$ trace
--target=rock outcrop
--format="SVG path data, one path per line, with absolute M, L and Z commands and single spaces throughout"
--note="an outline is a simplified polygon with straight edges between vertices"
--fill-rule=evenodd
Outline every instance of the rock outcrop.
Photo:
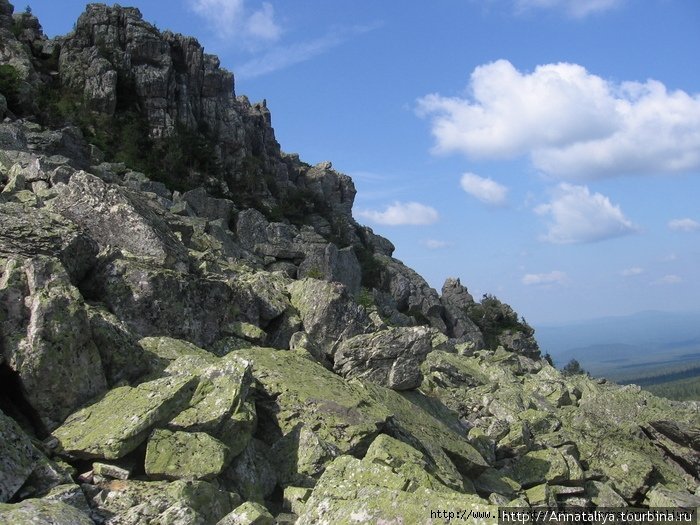
M 673 403 L 631 387 L 622 387 L 582 375 L 565 377 L 541 358 L 533 330 L 509 306 L 489 295 L 476 302 L 459 280 L 447 279 L 440 296 L 421 276 L 393 257 L 393 244 L 353 220 L 354 183 L 326 162 L 311 166 L 279 149 L 265 102 L 254 104 L 234 93 L 232 76 L 192 38 L 159 31 L 132 8 L 90 4 L 70 35 L 48 40 L 35 17 L 0 0 L 0 62 L 3 78 L 0 90 L 0 243 L 0 523 L 120 524 L 351 523 L 431 523 L 430 509 L 468 508 L 492 524 L 497 506 L 699 506 L 700 420 L 697 403 Z

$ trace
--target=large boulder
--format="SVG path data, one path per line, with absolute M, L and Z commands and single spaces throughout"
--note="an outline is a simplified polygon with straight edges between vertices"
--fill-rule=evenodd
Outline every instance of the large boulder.
M 71 283 L 68 275 L 59 261 L 45 256 L 39 256 L 23 261 L 14 258 L 7 260 L 0 283 L 0 309 L 4 358 L 20 379 L 22 392 L 38 415 L 43 425 L 50 430 L 56 427 L 72 412 L 87 401 L 103 392 L 107 387 L 99 352 L 92 339 L 89 321 L 81 294 Z
M 33 444 L 31 440 L 13 419 L 8 417 L 0 410 L 0 441 L 4 450 L 0 458 L 0 504 L 9 501 L 26 481 L 35 469 L 40 459 L 43 455 Z
M 191 397 L 197 382 L 195 376 L 183 375 L 153 380 L 134 387 L 125 386 L 116 388 L 108 392 L 102 399 L 72 414 L 52 435 L 59 441 L 61 453 L 70 457 L 117 459 L 126 455 L 145 441 L 151 429 L 159 423 L 165 423 L 186 406 Z
M 361 334 L 341 342 L 334 356 L 334 369 L 346 378 L 355 377 L 362 378 L 396 390 L 416 389 L 422 381 L 420 367 L 427 354 L 432 350 L 431 341 L 432 333 L 427 327 L 398 327 L 367 334 Z
M 68 504 L 62 502 L 43 499 L 27 499 L 18 503 L 12 504 L 0 503 L 0 522 L 16 525 L 93 525 L 94 523 L 89 515 Z
M 375 258 L 381 267 L 381 284 L 380 288 L 390 294 L 396 303 L 397 311 L 413 317 L 420 324 L 428 324 L 444 333 L 447 328 L 442 317 L 442 306 L 438 295 L 419 274 L 399 261 L 385 255 L 375 254 Z
M 179 479 L 212 479 L 221 474 L 230 459 L 230 451 L 223 443 L 204 432 L 174 432 L 162 429 L 155 429 L 149 438 L 146 450 L 145 465 L 145 473 L 154 478 Z
M 443 285 L 440 301 L 444 309 L 444 317 L 447 327 L 447 332 L 449 336 L 456 339 L 460 342 L 468 342 L 473 344 L 473 348 L 478 350 L 484 346 L 483 337 L 477 325 L 467 316 L 467 310 L 476 303 L 467 288 L 463 286 L 458 278 L 448 278 Z
M 185 248 L 159 217 L 151 210 L 145 197 L 129 190 L 105 182 L 96 176 L 83 172 L 78 172 L 72 176 L 68 184 L 57 186 L 58 194 L 50 203 L 51 209 L 61 214 L 82 227 L 101 245 L 121 249 L 133 255 L 152 258 L 159 264 L 172 267 L 186 268 L 187 253 Z
M 0 256 L 19 256 L 31 258 L 40 255 L 55 257 L 62 263 L 73 283 L 78 283 L 95 263 L 98 250 L 97 243 L 82 230 L 58 214 L 45 209 L 28 208 L 16 203 L 0 203 Z
M 106 525 L 140 525 L 146 523 L 176 525 L 195 525 L 215 523 L 229 513 L 242 502 L 237 494 L 224 491 L 205 481 L 176 480 L 172 482 L 159 481 L 115 480 L 100 485 L 100 489 L 92 499 L 92 504 L 98 508 L 98 515 Z
M 458 512 L 470 512 L 470 522 L 477 524 L 492 524 L 496 522 L 497 509 L 477 496 L 444 491 L 435 491 L 429 488 L 411 483 L 411 479 L 398 469 L 379 463 L 342 456 L 335 460 L 322 475 L 298 520 L 299 523 L 442 523 L 448 516 L 441 514 L 447 509 Z M 454 514 L 455 519 L 460 515 Z
M 340 341 L 368 331 L 371 323 L 364 309 L 359 306 L 350 295 L 345 287 L 339 284 L 310 278 L 292 282 L 288 287 L 291 297 L 291 303 L 299 312 L 305 330 L 322 348 L 329 355 L 333 355 Z
M 225 327 L 236 320 L 241 309 L 237 303 L 233 288 L 220 276 L 185 274 L 137 259 L 115 256 L 102 261 L 82 286 L 90 297 L 100 301 L 137 336 L 167 335 L 188 340 L 204 347 L 220 338 Z

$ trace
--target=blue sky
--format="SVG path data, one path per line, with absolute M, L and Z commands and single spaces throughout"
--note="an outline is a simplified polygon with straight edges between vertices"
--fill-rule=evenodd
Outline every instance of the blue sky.
M 535 325 L 655 309 L 672 311 L 700 309 L 700 3 L 696 0 L 333 0 L 260 1 L 256 0 L 124 0 L 121 4 L 139 7 L 147 20 L 162 28 L 194 36 L 236 76 L 236 92 L 256 101 L 266 98 L 278 139 L 285 151 L 296 152 L 310 164 L 330 159 L 336 169 L 352 176 L 358 189 L 354 212 L 356 219 L 391 239 L 397 247 L 395 256 L 417 270 L 438 290 L 447 276 L 459 277 L 475 296 L 493 292 Z M 28 2 L 50 36 L 69 31 L 86 2 L 37 0 Z

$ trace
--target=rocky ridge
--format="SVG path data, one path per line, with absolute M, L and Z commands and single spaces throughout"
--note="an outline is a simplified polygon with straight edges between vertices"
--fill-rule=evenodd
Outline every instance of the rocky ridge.
M 70 35 L 47 40 L 36 18 L 0 0 L 0 235 L 0 521 L 12 523 L 99 524 L 440 523 L 429 511 L 450 506 L 492 513 L 499 506 L 700 506 L 700 416 L 697 403 L 672 403 L 639 390 L 581 376 L 565 377 L 541 357 L 531 328 L 506 305 L 489 295 L 477 302 L 457 279 L 447 279 L 440 295 L 415 272 L 392 257 L 393 244 L 352 219 L 354 185 L 328 163 L 311 166 L 279 149 L 265 102 L 254 105 L 233 91 L 233 77 L 192 38 L 157 30 L 136 9 L 90 4 Z

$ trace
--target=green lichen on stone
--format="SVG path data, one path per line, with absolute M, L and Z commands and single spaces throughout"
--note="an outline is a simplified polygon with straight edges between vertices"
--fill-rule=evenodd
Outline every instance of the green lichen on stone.
M 176 480 L 171 482 L 159 481 L 116 480 L 101 485 L 102 493 L 101 508 L 108 513 L 118 515 L 120 525 L 140 525 L 146 523 L 165 525 L 177 523 L 176 516 L 188 518 L 184 523 L 199 524 L 215 523 L 241 503 L 240 497 L 236 494 L 219 489 L 209 482 L 204 481 Z
M 347 456 L 341 456 L 329 465 L 314 489 L 299 519 L 299 523 L 331 523 L 337 525 L 388 523 L 422 523 L 444 523 L 444 519 L 431 514 L 431 510 L 466 509 L 488 517 L 470 518 L 469 522 L 478 525 L 496 523 L 497 509 L 477 496 L 455 492 L 435 491 L 415 484 L 385 465 L 357 459 Z
M 227 326 L 225 329 L 233 335 L 248 341 L 259 344 L 263 343 L 267 337 L 267 333 L 260 328 L 250 323 L 238 321 L 234 321 Z
M 27 499 L 15 504 L 0 504 L 0 523 L 16 525 L 93 525 L 93 522 L 88 515 L 68 504 L 58 501 L 38 499 Z
M 173 432 L 162 429 L 155 429 L 149 439 L 146 450 L 145 465 L 145 470 L 147 474 L 155 478 L 181 479 L 212 479 L 220 474 L 227 464 L 230 457 L 230 451 L 223 443 L 203 432 Z
M 243 360 L 251 363 L 254 376 L 266 395 L 257 404 L 258 409 L 266 410 L 273 415 L 283 435 L 292 431 L 297 424 L 302 423 L 313 429 L 320 439 L 334 446 L 342 453 L 365 450 L 390 415 L 387 409 L 368 398 L 360 386 L 348 383 L 319 364 L 299 356 L 292 352 L 257 347 L 236 351 L 226 358 Z
M 33 444 L 31 440 L 13 419 L 6 416 L 0 410 L 0 442 L 2 449 L 0 456 L 0 502 L 8 502 L 34 470 L 43 455 Z
M 197 383 L 196 377 L 191 375 L 184 375 L 154 380 L 134 387 L 125 386 L 116 388 L 108 392 L 103 398 L 71 415 L 53 434 L 59 441 L 65 454 L 83 458 L 94 458 L 117 459 L 132 451 L 145 440 L 150 429 L 159 423 L 167 421 L 187 404 Z
M 239 506 L 217 523 L 217 525 L 274 525 L 275 519 L 265 507 L 259 503 L 248 501 Z
M 391 426 L 398 435 L 412 436 L 420 445 L 436 461 L 441 477 L 445 476 L 444 482 L 451 477 L 451 463 L 464 475 L 477 475 L 489 465 L 473 446 L 468 443 L 465 433 L 460 435 L 456 429 L 460 425 L 454 415 L 445 410 L 434 409 L 430 412 L 422 408 L 431 404 L 430 400 L 418 391 L 403 394 L 369 383 L 362 384 L 368 398 L 385 407 L 392 414 Z M 445 454 L 449 456 L 449 460 L 444 462 Z
M 545 482 L 551 484 L 569 480 L 569 470 L 568 465 L 562 453 L 555 449 L 545 449 L 529 452 L 520 458 L 507 473 L 517 482 L 524 487 L 528 488 Z
M 363 461 L 385 465 L 398 475 L 409 481 L 408 492 L 413 491 L 418 487 L 422 487 L 437 491 L 451 491 L 433 475 L 429 473 L 433 469 L 430 461 L 419 451 L 407 444 L 382 433 L 374 441 L 368 450 Z

